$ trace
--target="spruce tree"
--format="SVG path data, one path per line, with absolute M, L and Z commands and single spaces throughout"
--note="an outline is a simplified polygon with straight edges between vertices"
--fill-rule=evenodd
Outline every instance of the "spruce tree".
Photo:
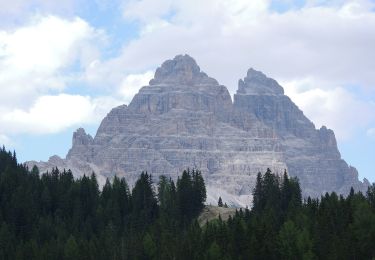
M 137 228 L 145 228 L 155 220 L 157 216 L 158 212 L 157 200 L 154 193 L 152 185 L 152 177 L 146 172 L 142 172 L 140 177 L 137 181 L 133 189 L 132 194 L 132 219 L 133 225 Z
M 264 200 L 263 195 L 264 197 L 263 188 L 263 178 L 261 173 L 259 172 L 258 172 L 256 180 L 256 184 L 255 187 L 253 191 L 253 210 L 256 212 L 260 211 L 264 206 Z
M 218 207 L 223 207 L 223 204 L 222 199 L 223 198 L 219 197 L 218 202 Z

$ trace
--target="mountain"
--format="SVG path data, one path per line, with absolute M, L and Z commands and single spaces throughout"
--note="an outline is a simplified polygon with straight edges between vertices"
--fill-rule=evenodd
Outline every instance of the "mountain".
M 73 134 L 73 144 L 65 159 L 53 156 L 46 162 L 26 162 L 30 167 L 35 164 L 43 171 L 49 170 L 53 167 L 70 168 L 77 175 L 96 173 L 103 184 L 105 177 L 124 176 L 131 186 L 143 170 L 151 173 L 155 179 L 162 174 L 175 178 L 186 168 L 197 168 L 202 171 L 207 185 L 209 203 L 216 204 L 219 195 L 229 204 L 242 206 L 251 204 L 251 193 L 254 187 L 257 173 L 262 172 L 269 168 L 274 172 L 282 174 L 286 168 L 290 176 L 295 176 L 299 178 L 304 195 L 316 197 L 326 192 L 335 191 L 341 194 L 347 194 L 352 186 L 357 190 L 365 190 L 369 184 L 367 180 L 359 182 L 357 170 L 349 165 L 341 158 L 333 131 L 323 126 L 319 130 L 285 94 L 283 89 L 276 81 L 253 69 L 249 69 L 245 78 L 239 80 L 238 89 L 233 102 L 227 88 L 200 70 L 194 59 L 187 55 L 178 55 L 174 59 L 165 61 L 156 71 L 154 77 L 147 86 L 142 87 L 129 104 L 113 108 L 102 121 L 94 139 L 81 128 Z

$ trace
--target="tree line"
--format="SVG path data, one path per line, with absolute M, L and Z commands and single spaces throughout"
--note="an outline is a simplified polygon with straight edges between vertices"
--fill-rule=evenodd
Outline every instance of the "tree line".
M 370 259 L 375 257 L 375 185 L 371 186 L 366 194 L 351 192 L 347 197 L 339 196 L 335 193 L 327 194 L 318 199 L 302 199 L 301 190 L 297 179 L 291 178 L 285 173 L 281 176 L 273 174 L 269 169 L 263 174 L 259 173 L 253 195 L 253 205 L 251 209 L 238 209 L 235 215 L 223 222 L 220 218 L 200 226 L 196 220 L 203 208 L 206 197 L 206 189 L 201 172 L 197 170 L 185 170 L 176 182 L 165 176 L 161 176 L 157 183 L 153 184 L 152 176 L 147 173 L 142 173 L 131 190 L 124 178 L 115 177 L 110 183 L 109 179 L 100 191 L 95 174 L 74 179 L 71 171 L 55 169 L 48 173 L 40 174 L 36 167 L 30 170 L 17 162 L 16 154 L 8 152 L 3 147 L 0 151 L 0 259 Z M 226 205 L 221 199 L 220 205 Z

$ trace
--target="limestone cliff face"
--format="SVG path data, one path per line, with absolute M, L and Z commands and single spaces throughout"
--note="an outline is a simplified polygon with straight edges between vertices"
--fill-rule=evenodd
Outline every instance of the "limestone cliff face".
M 284 95 L 284 90 L 275 80 L 268 78 L 261 72 L 256 71 L 253 69 L 249 69 L 244 80 L 239 80 L 239 87 L 236 94 L 234 96 L 234 106 L 240 110 L 247 111 L 255 115 L 260 120 L 279 134 L 283 136 L 287 135 L 291 135 L 303 138 L 308 138 L 315 134 L 315 126 L 310 120 L 306 118 L 301 110 L 292 102 L 288 96 Z
M 115 108 L 103 119 L 94 139 L 80 128 L 73 135 L 73 145 L 65 159 L 54 157 L 47 163 L 28 162 L 29 165 L 37 164 L 43 171 L 53 167 L 70 168 L 78 175 L 95 171 L 101 181 L 116 174 L 125 177 L 131 185 L 142 171 L 147 171 L 153 175 L 155 182 L 161 173 L 175 178 L 185 168 L 198 168 L 203 172 L 208 188 L 208 199 L 214 204 L 219 196 L 226 198 L 226 202 L 243 206 L 250 204 L 252 190 L 254 186 L 257 172 L 270 168 L 275 172 L 281 173 L 286 169 L 290 175 L 299 177 L 305 195 L 317 196 L 327 191 L 335 191 L 346 194 L 352 185 L 359 190 L 364 190 L 367 184 L 359 182 L 357 171 L 345 163 L 340 157 L 333 132 L 325 127 L 317 130 L 313 124 L 284 93 L 283 88 L 274 80 L 266 77 L 263 73 L 250 69 L 244 79 L 239 81 L 239 87 L 233 103 L 227 88 L 205 74 L 189 55 L 180 55 L 171 60 L 167 60 L 157 70 L 149 85 L 142 87 L 128 106 L 124 105 Z
M 312 196 L 318 196 L 323 193 L 333 191 L 337 191 L 338 193 L 345 194 L 349 191 L 351 186 L 358 190 L 365 190 L 369 182 L 362 183 L 358 181 L 358 174 L 355 168 L 349 167 L 345 161 L 341 159 L 341 156 L 338 150 L 335 136 L 332 130 L 328 129 L 324 126 L 317 130 L 314 125 L 290 99 L 289 97 L 285 96 L 282 87 L 274 80 L 266 77 L 263 73 L 250 69 L 247 74 L 244 80 L 239 80 L 239 88 L 237 92 L 234 96 L 234 107 L 240 110 L 244 110 L 255 115 L 257 119 L 274 130 L 275 134 L 282 144 L 282 151 L 284 156 L 284 160 L 288 168 L 289 174 L 299 178 L 304 194 Z

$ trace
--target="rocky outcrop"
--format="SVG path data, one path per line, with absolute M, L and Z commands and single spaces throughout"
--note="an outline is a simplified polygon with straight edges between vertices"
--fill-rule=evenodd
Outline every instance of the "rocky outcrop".
M 316 197 L 326 192 L 335 191 L 342 194 L 347 194 L 351 186 L 358 190 L 365 190 L 368 185 L 367 179 L 364 184 L 358 181 L 358 174 L 355 168 L 349 167 L 345 161 L 341 159 L 341 156 L 338 150 L 335 136 L 332 130 L 328 129 L 323 125 L 318 131 L 314 125 L 292 101 L 285 95 L 281 86 L 274 80 L 268 78 L 262 73 L 250 68 L 244 80 L 239 80 L 239 88 L 237 92 L 234 96 L 234 107 L 242 111 L 246 111 L 255 115 L 257 119 L 274 130 L 275 134 L 280 141 L 285 162 L 290 175 L 298 177 L 300 181 L 304 194 Z
M 238 208 L 231 208 L 219 207 L 210 205 L 206 205 L 208 206 L 205 206 L 198 218 L 198 222 L 200 226 L 204 226 L 207 222 L 209 222 L 213 220 L 218 220 L 219 218 L 224 221 L 228 221 L 229 217 L 234 217 Z
M 73 135 L 73 145 L 65 159 L 53 157 L 48 163 L 28 162 L 30 166 L 36 164 L 43 171 L 55 166 L 69 168 L 78 175 L 95 171 L 102 180 L 117 175 L 126 177 L 131 186 L 142 171 L 147 171 L 153 175 L 155 180 L 162 174 L 176 178 L 185 168 L 197 168 L 201 170 L 206 180 L 209 202 L 215 205 L 219 195 L 229 204 L 242 206 L 249 205 L 251 201 L 251 192 L 254 186 L 257 172 L 271 168 L 274 172 L 281 173 L 286 169 L 291 176 L 298 176 L 305 195 L 318 196 L 327 191 L 336 191 L 345 195 L 353 185 L 357 190 L 365 190 L 367 183 L 358 182 L 358 172 L 344 162 L 340 156 L 333 131 L 323 127 L 317 130 L 312 122 L 304 116 L 303 112 L 285 95 L 282 87 L 274 80 L 266 77 L 263 73 L 250 69 L 244 79 L 239 81 L 239 87 L 233 102 L 227 88 L 205 74 L 191 57 L 180 55 L 163 63 L 157 70 L 149 86 L 142 87 L 128 106 L 124 105 L 115 108 L 103 119 L 94 139 L 79 128 Z
M 310 120 L 306 118 L 301 110 L 291 101 L 289 97 L 285 95 L 282 87 L 274 80 L 266 77 L 264 74 L 253 69 L 249 69 L 245 78 L 239 81 L 239 87 L 236 94 L 234 96 L 234 107 L 242 111 L 246 111 L 254 115 L 262 122 L 268 126 L 280 135 L 284 136 L 289 135 L 305 138 L 310 138 L 315 132 L 315 126 Z
M 237 94 L 243 94 L 264 95 L 283 95 L 284 91 L 282 87 L 273 79 L 267 77 L 266 75 L 259 71 L 257 71 L 252 68 L 250 68 L 247 73 L 247 75 L 244 79 L 240 79 L 238 83 L 238 87 Z
M 66 157 L 69 161 L 69 159 L 74 159 L 79 157 L 83 154 L 87 154 L 87 151 L 90 150 L 90 146 L 94 143 L 94 141 L 91 135 L 87 134 L 83 128 L 79 128 L 76 132 L 73 133 L 72 146 Z
M 218 85 L 218 83 L 215 79 L 208 77 L 206 73 L 202 72 L 194 59 L 187 55 L 177 55 L 173 60 L 169 60 L 165 61 L 161 67 L 157 68 L 154 78 L 150 81 L 150 85 L 184 85 L 188 86 L 207 85 Z

